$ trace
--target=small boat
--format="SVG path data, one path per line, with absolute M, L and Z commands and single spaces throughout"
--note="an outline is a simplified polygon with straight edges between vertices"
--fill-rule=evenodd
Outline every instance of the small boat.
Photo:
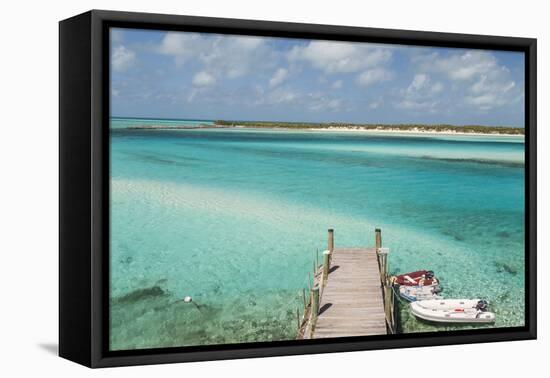
M 488 306 L 487 301 L 478 299 L 448 299 L 442 300 L 433 299 L 429 300 L 420 300 L 410 303 L 411 312 L 417 317 L 429 321 L 447 323 L 490 323 L 495 321 L 495 314 L 486 310 Z
M 409 302 L 413 302 L 418 300 L 441 299 L 443 298 L 437 294 L 441 292 L 439 285 L 432 285 L 428 286 L 399 286 L 399 296 Z
M 435 277 L 433 271 L 423 270 L 412 272 L 395 276 L 393 279 L 394 283 L 403 286 L 426 286 L 437 285 L 438 281 Z

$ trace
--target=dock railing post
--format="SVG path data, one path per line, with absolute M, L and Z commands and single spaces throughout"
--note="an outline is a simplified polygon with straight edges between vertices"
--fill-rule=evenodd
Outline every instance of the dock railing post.
M 311 301 L 311 313 L 310 332 L 310 336 L 312 336 L 315 328 L 316 323 L 319 310 L 319 287 L 317 284 L 316 286 L 312 288 L 311 293 L 312 300 Z
M 322 279 L 322 283 L 323 287 L 325 286 L 328 279 L 328 276 L 330 268 L 330 251 L 326 249 L 323 253 L 323 264 Z
M 379 265 L 380 279 L 383 293 L 384 309 L 386 320 L 386 324 L 391 334 L 395 333 L 394 316 L 393 293 L 392 284 L 388 277 L 388 266 L 387 259 L 389 251 L 389 248 L 382 247 L 381 236 L 381 229 L 375 229 L 376 250 L 377 258 Z
M 332 229 L 328 229 L 328 250 L 332 253 L 334 249 L 334 230 Z
M 379 265 L 381 280 L 382 283 L 386 284 L 388 271 L 387 266 L 387 256 L 389 252 L 389 248 L 385 248 L 381 247 L 377 249 L 377 254 Z
M 394 334 L 394 326 L 393 321 L 392 306 L 391 302 L 392 302 L 393 293 L 391 288 L 388 282 L 385 282 L 384 287 L 384 307 L 386 318 L 387 325 L 389 330 L 391 334 Z
M 391 297 L 390 304 L 390 311 L 391 319 L 390 317 L 392 328 L 392 332 L 395 333 L 396 333 L 395 317 L 395 295 L 393 289 L 392 287 L 391 289 L 391 282 L 388 282 L 388 284 L 390 288 L 390 299 Z

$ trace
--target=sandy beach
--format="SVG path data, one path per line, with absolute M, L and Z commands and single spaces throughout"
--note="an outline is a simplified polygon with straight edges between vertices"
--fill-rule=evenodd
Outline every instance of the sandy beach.
M 257 129 L 263 129 L 289 131 L 320 132 L 342 132 L 359 133 L 382 134 L 395 134 L 418 135 L 445 135 L 468 136 L 480 136 L 525 137 L 523 134 L 508 134 L 495 132 L 491 133 L 469 132 L 463 132 L 452 130 L 445 130 L 441 131 L 431 130 L 423 130 L 419 128 L 408 129 L 390 128 L 380 128 L 376 129 L 360 127 L 355 127 L 351 126 L 347 127 L 343 127 L 307 128 L 277 127 L 268 128 L 262 126 L 258 126 Z M 250 129 L 254 129 L 255 127 L 251 125 L 237 125 L 225 126 L 216 126 L 211 128 L 227 128 Z
M 460 132 L 452 130 L 439 131 L 415 129 L 408 130 L 392 129 L 371 129 L 351 127 L 330 127 L 326 128 L 313 128 L 308 130 L 313 131 L 343 132 L 375 133 L 386 134 L 407 134 L 430 135 L 455 135 L 478 136 L 493 136 L 516 137 L 525 137 L 525 135 L 519 134 L 490 133 L 466 132 Z

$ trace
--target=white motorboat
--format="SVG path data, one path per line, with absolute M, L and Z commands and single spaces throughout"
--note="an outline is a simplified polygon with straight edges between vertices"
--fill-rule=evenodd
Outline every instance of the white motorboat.
M 487 311 L 488 302 L 478 299 L 432 299 L 428 300 L 420 300 L 410 303 L 411 312 L 417 317 L 428 321 L 448 323 L 490 323 L 495 321 L 495 314 L 491 312 Z
M 413 302 L 418 300 L 441 299 L 443 298 L 437 294 L 442 291 L 438 284 L 434 285 L 426 286 L 399 286 L 399 293 L 400 297 L 410 302 Z

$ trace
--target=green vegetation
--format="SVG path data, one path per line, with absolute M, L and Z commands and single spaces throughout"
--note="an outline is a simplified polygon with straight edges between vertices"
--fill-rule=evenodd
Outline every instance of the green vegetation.
M 459 126 L 440 124 L 442 125 L 400 124 L 360 124 L 338 123 L 312 123 L 290 122 L 249 121 L 237 121 L 217 120 L 214 125 L 219 126 L 231 127 L 270 128 L 301 129 L 318 129 L 345 128 L 361 130 L 377 130 L 382 131 L 386 130 L 395 131 L 443 132 L 479 133 L 490 134 L 524 135 L 524 128 L 514 127 L 469 125 Z

